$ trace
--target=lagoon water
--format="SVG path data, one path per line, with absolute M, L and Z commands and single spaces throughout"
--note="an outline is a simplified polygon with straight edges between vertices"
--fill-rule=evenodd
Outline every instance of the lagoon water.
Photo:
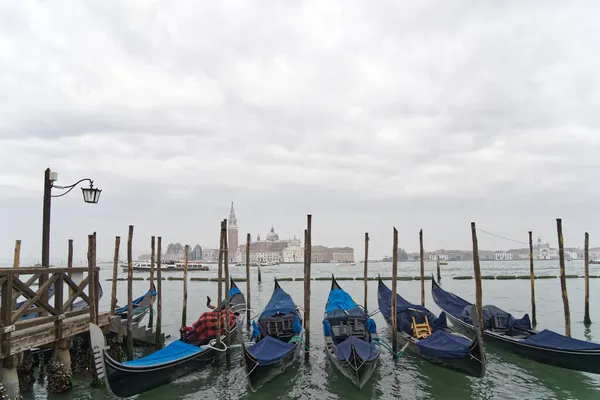
M 330 285 L 330 281 L 313 281 L 311 301 L 311 361 L 307 364 L 301 361 L 255 393 L 249 391 L 238 352 L 231 367 L 210 368 L 188 375 L 171 384 L 140 395 L 138 399 L 320 399 L 570 399 L 600 399 L 600 375 L 571 371 L 537 363 L 486 345 L 488 374 L 482 379 L 472 378 L 431 364 L 408 354 L 395 361 L 388 352 L 383 353 L 377 370 L 369 383 L 360 391 L 336 371 L 324 354 L 322 319 Z M 572 337 L 600 342 L 600 278 L 590 280 L 590 302 L 592 325 L 588 330 L 583 324 L 584 298 L 584 279 L 567 279 L 571 313 Z M 495 304 L 519 317 L 530 312 L 530 280 L 483 280 L 483 304 Z M 538 329 L 548 328 L 564 333 L 564 320 L 559 278 L 535 280 Z M 273 291 L 273 277 L 302 277 L 303 265 L 283 265 L 261 268 L 263 284 L 256 284 L 257 269 L 252 267 L 251 306 L 258 313 L 266 305 Z M 182 281 L 163 280 L 163 331 L 174 339 L 178 336 L 182 304 Z M 472 275 L 472 262 L 452 262 L 442 267 L 442 287 L 474 302 L 474 280 L 453 280 L 453 276 Z M 41 386 L 36 386 L 34 393 L 25 398 L 47 399 L 110 399 L 107 389 L 91 389 L 89 377 L 75 378 L 73 390 L 69 394 L 48 396 Z M 217 292 L 216 282 L 188 282 L 188 326 L 205 310 L 206 296 L 211 296 L 215 305 Z M 482 275 L 528 275 L 528 261 L 482 262 Z M 312 277 L 341 276 L 362 277 L 363 265 L 312 264 Z M 414 304 L 420 301 L 420 281 L 398 281 L 398 292 Z M 340 281 L 340 285 L 360 303 L 364 301 L 362 281 Z M 299 305 L 303 305 L 303 282 L 298 281 L 280 283 Z M 536 275 L 558 275 L 558 261 L 535 261 Z M 101 300 L 101 309 L 108 309 L 111 282 L 105 281 L 112 275 L 109 267 L 100 272 L 105 295 Z M 371 263 L 368 276 L 391 276 L 391 263 Z M 399 276 L 418 276 L 419 263 L 399 263 Z M 377 281 L 369 281 L 368 310 L 377 310 Z M 380 336 L 390 342 L 392 333 L 378 313 L 375 318 Z M 567 274 L 583 275 L 583 263 L 579 261 L 567 262 Z M 426 306 L 436 314 L 440 311 L 431 298 L 430 281 L 426 281 Z M 134 281 L 134 298 L 148 290 L 148 281 Z M 211 272 L 191 271 L 190 277 L 216 277 L 216 266 L 211 265 Z M 120 281 L 118 285 L 119 304 L 126 302 L 126 282 Z M 245 276 L 245 267 L 233 267 L 231 273 L 234 278 Z M 590 265 L 591 275 L 600 276 L 600 265 Z M 435 263 L 426 262 L 426 274 L 435 273 Z M 181 276 L 182 272 L 168 272 L 162 277 Z M 239 281 L 238 285 L 245 294 L 247 283 Z M 150 274 L 136 272 L 135 276 L 146 277 Z M 127 274 L 119 271 L 120 278 Z

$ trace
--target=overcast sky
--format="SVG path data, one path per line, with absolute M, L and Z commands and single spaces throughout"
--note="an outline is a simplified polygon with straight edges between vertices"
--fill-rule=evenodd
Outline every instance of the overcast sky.
M 566 245 L 582 246 L 584 231 L 590 231 L 592 244 L 600 245 L 598 168 L 600 164 L 600 31 L 598 2 L 537 2 L 321 1 L 12 1 L 0 2 L 0 259 L 11 258 L 15 239 L 23 239 L 23 257 L 40 261 L 43 177 L 46 166 L 59 173 L 59 184 L 66 185 L 90 176 L 103 191 L 99 205 L 84 204 L 80 189 L 52 202 L 52 260 L 65 259 L 68 237 L 75 240 L 76 257 L 85 257 L 87 234 L 97 231 L 99 259 L 110 259 L 115 235 L 126 237 L 128 224 L 135 224 L 134 253 L 148 252 L 151 234 L 190 245 L 217 246 L 220 219 L 228 217 L 231 200 L 235 202 L 242 242 L 247 232 L 264 236 L 273 224 L 280 237 L 303 236 L 307 213 L 313 214 L 313 244 L 352 246 L 361 260 L 364 232 L 370 232 L 372 258 L 391 254 L 393 225 L 399 229 L 400 247 L 418 250 L 418 229 L 425 229 L 425 248 L 470 248 L 470 221 L 488 231 L 526 242 L 528 229 L 556 246 L 556 217 L 563 217 Z M 479 247 L 505 249 L 521 246 L 481 233 Z

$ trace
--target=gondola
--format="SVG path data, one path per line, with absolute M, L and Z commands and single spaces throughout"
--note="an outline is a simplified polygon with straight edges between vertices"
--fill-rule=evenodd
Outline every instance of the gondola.
M 600 344 L 574 339 L 549 330 L 535 331 L 531 326 L 529 317 L 526 313 L 522 319 L 516 319 L 510 314 L 492 305 L 483 306 L 484 322 L 485 327 L 484 334 L 486 342 L 521 356 L 541 363 L 569 369 L 593 373 L 600 373 Z M 445 313 L 456 328 L 471 336 L 475 333 L 472 317 L 475 313 L 472 304 L 452 293 L 445 291 L 433 279 L 432 284 L 432 293 L 434 301 Z
M 90 323 L 90 335 L 97 373 L 99 378 L 104 378 L 107 387 L 112 395 L 119 398 L 125 398 L 157 388 L 210 364 L 222 353 L 223 349 L 217 349 L 213 340 L 196 343 L 187 343 L 181 340 L 176 340 L 165 347 L 147 356 L 131 361 L 121 363 L 111 358 L 106 351 L 106 341 L 101 329 L 97 325 Z M 246 304 L 244 296 L 232 280 L 230 292 L 230 304 L 238 304 L 237 310 L 241 311 L 240 304 Z M 231 329 L 231 344 L 242 342 L 242 312 Z M 225 340 L 225 336 L 221 334 L 221 341 Z
M 132 323 L 137 324 L 143 319 L 150 304 L 150 299 L 156 296 L 158 294 L 153 283 L 152 288 L 148 290 L 145 294 L 137 298 L 132 301 Z M 128 306 L 126 305 L 115 310 L 115 315 L 120 316 L 122 323 L 126 323 L 127 319 L 127 314 Z
M 357 305 L 349 294 L 343 290 L 332 275 L 332 283 L 326 306 L 323 324 L 326 347 L 326 351 L 335 367 L 356 386 L 361 389 L 370 378 L 377 365 L 381 351 L 379 346 L 372 342 L 378 338 L 375 321 L 371 319 L 365 309 Z
M 401 346 L 406 346 L 407 350 L 435 364 L 475 377 L 483 377 L 485 373 L 485 354 L 482 344 L 478 338 L 472 340 L 447 326 L 445 314 L 441 313 L 438 318 L 426 308 L 420 305 L 411 304 L 397 293 L 396 297 L 397 305 L 397 337 Z M 379 308 L 387 323 L 391 326 L 391 314 L 392 292 L 379 278 L 378 293 L 378 300 Z
M 257 322 L 253 321 L 252 337 L 250 343 L 243 345 L 246 374 L 251 391 L 255 391 L 285 370 L 288 366 L 292 364 L 303 347 L 303 324 L 301 315 L 290 295 L 283 290 L 275 278 L 274 290 L 270 300 L 261 314 Z

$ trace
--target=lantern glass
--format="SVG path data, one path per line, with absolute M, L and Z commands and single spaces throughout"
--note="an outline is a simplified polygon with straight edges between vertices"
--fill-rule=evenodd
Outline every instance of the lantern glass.
M 87 203 L 91 203 L 95 204 L 98 203 L 100 196 L 102 190 L 97 188 L 89 187 L 91 188 L 82 188 L 83 197 L 85 202 Z

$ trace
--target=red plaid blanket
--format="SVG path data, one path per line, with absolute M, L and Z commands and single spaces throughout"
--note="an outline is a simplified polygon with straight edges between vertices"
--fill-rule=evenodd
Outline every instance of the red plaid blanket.
M 216 338 L 217 334 L 218 315 L 218 311 L 204 312 L 197 321 L 190 327 L 186 327 L 186 332 L 185 336 L 186 342 L 193 342 L 204 343 Z M 221 310 L 221 335 L 225 335 L 225 330 L 226 310 Z M 232 312 L 230 312 L 230 326 L 233 327 L 236 321 L 236 315 Z

